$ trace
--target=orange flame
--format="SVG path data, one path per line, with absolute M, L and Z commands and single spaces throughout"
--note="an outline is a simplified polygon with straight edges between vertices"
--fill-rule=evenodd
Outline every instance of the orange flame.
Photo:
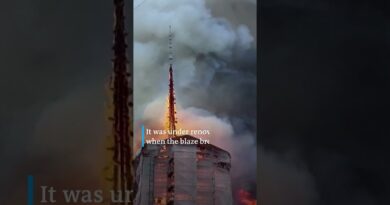
M 238 192 L 239 199 L 239 203 L 242 205 L 255 205 L 257 204 L 257 200 L 252 198 L 251 194 L 243 189 L 240 189 Z
M 165 106 L 165 110 L 164 123 L 164 127 L 167 131 L 169 128 L 169 96 L 167 96 L 166 99 Z

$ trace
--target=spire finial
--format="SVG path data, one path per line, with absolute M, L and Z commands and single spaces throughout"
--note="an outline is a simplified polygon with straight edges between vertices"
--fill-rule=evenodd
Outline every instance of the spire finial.
M 169 25 L 169 61 L 171 66 L 173 63 L 173 45 L 172 43 L 173 39 L 173 35 L 171 27 L 171 25 Z

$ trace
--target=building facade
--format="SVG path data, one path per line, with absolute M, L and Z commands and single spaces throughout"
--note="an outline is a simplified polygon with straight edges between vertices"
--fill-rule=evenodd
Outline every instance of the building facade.
M 179 144 L 172 145 L 170 144 L 160 145 L 146 144 L 139 153 L 134 161 L 135 171 L 135 205 L 232 205 L 232 199 L 231 179 L 230 175 L 231 158 L 228 152 L 210 144 L 199 144 L 199 140 L 191 136 L 186 135 L 172 138 L 178 140 L 182 139 L 193 140 L 197 140 L 198 144 L 193 144 L 189 145 Z

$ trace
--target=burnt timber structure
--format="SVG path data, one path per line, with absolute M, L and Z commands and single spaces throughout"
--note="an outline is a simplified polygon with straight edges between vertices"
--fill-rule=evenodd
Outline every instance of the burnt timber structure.
M 132 83 L 133 73 L 132 69 L 128 69 L 127 48 L 126 38 L 127 34 L 125 30 L 125 19 L 124 8 L 125 4 L 124 0 L 113 0 L 114 6 L 114 35 L 113 46 L 114 58 L 112 59 L 113 67 L 113 72 L 110 81 L 110 88 L 112 95 L 112 116 L 109 118 L 112 124 L 112 133 L 110 137 L 111 145 L 108 149 L 111 154 L 111 164 L 109 168 L 110 172 L 107 178 L 111 183 L 110 191 L 122 196 L 123 197 L 126 193 L 130 193 L 130 201 L 123 200 L 120 202 L 111 202 L 111 204 L 132 205 L 133 171 L 132 161 L 133 155 L 133 123 L 131 118 L 133 111 L 133 90 Z M 132 49 L 129 50 L 132 57 Z

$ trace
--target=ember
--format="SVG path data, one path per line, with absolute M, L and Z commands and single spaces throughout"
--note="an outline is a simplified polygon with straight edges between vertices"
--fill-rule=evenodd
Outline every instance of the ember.
M 241 189 L 238 191 L 239 199 L 239 203 L 242 205 L 256 205 L 257 203 L 256 199 L 253 199 L 253 198 L 250 193 L 244 190 L 245 189 Z

